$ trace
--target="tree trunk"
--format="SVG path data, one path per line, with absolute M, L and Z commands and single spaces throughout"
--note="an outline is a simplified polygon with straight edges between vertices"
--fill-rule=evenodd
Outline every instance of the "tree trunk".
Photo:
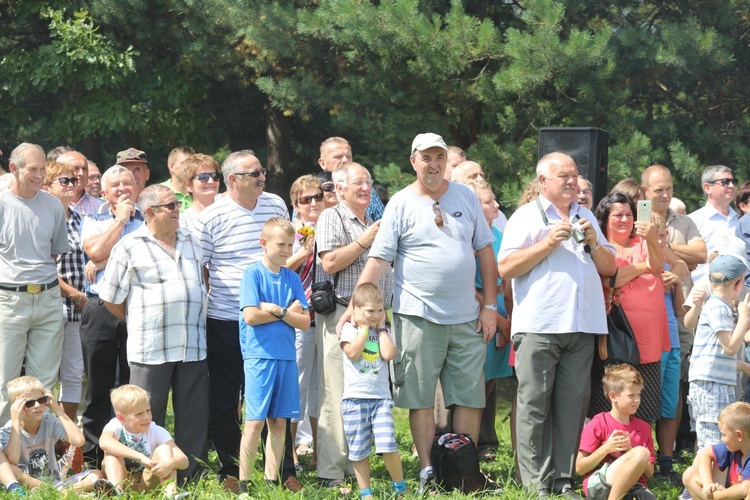
M 266 167 L 268 171 L 265 191 L 279 195 L 286 200 L 285 194 L 291 185 L 293 179 L 286 179 L 285 171 L 289 158 L 289 118 L 283 115 L 283 112 L 273 107 L 270 102 L 266 102 L 264 108 L 266 115 L 266 140 L 267 150 Z

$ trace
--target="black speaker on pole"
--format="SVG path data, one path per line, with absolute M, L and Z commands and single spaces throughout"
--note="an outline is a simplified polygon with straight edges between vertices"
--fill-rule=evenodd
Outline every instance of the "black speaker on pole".
M 583 176 L 591 182 L 593 191 L 594 203 L 594 209 L 607 193 L 607 178 L 609 133 L 602 129 L 591 127 L 546 127 L 540 129 L 539 144 L 539 159 L 548 153 L 561 152 L 571 156 L 578 166 L 579 175 Z

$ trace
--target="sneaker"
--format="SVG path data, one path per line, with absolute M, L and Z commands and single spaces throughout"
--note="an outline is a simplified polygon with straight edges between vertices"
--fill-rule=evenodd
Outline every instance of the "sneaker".
M 303 473 L 304 471 L 304 469 L 301 463 L 297 462 L 294 465 L 294 466 L 296 473 Z
M 102 478 L 98 478 L 95 482 L 93 486 L 93 491 L 107 495 L 119 496 L 122 492 L 117 488 L 110 482 Z
M 420 480 L 418 492 L 420 496 L 436 492 L 435 491 L 435 476 L 434 471 L 430 470 L 424 476 L 420 475 Z
M 490 477 L 485 476 L 485 481 L 481 493 L 485 495 L 501 495 L 504 493 L 504 489 L 500 486 L 494 481 L 489 478 Z
M 654 480 L 659 481 L 663 481 L 671 486 L 682 487 L 683 485 L 681 475 L 672 469 L 665 472 L 660 470 L 658 476 L 654 473 Z
M 6 491 L 12 495 L 16 497 L 25 497 L 26 495 L 26 491 L 21 485 L 17 483 L 13 483 L 10 487 L 6 488 Z
M 294 492 L 300 492 L 303 488 L 295 476 L 289 476 L 283 483 L 283 487 L 287 490 Z

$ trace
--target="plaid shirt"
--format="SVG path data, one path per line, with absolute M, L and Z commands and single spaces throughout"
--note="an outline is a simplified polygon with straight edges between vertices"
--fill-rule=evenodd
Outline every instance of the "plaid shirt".
M 78 203 L 70 203 L 69 207 L 82 216 L 86 216 L 98 214 L 100 206 L 105 202 L 101 199 L 92 197 L 85 191 Z
M 361 235 L 373 222 L 366 214 L 364 225 L 357 217 L 343 202 L 335 206 L 324 210 L 321 214 L 316 225 L 316 232 L 315 236 L 317 247 L 318 256 L 323 252 L 335 250 L 349 244 Z M 356 258 L 352 264 L 340 271 L 336 288 L 337 295 L 347 300 L 350 299 L 360 274 L 364 268 L 368 257 L 368 251 L 366 250 Z M 392 283 L 392 275 L 389 268 L 388 272 L 384 273 L 378 284 L 384 295 L 386 308 L 391 306 L 393 292 Z M 327 279 L 334 283 L 334 276 L 329 275 L 322 269 L 321 258 L 317 257 L 315 281 L 318 282 Z
M 199 361 L 206 358 L 206 291 L 201 263 L 202 251 L 198 241 L 187 229 L 179 228 L 177 235 L 175 256 L 170 255 L 155 239 L 147 227 L 143 225 L 131 234 L 121 239 L 113 248 L 100 285 L 100 299 L 117 304 L 126 302 L 128 339 L 127 344 L 128 361 L 151 365 L 173 362 Z
M 67 222 L 67 230 L 68 240 L 71 251 L 66 253 L 60 254 L 57 259 L 57 264 L 58 276 L 71 286 L 80 292 L 84 292 L 83 252 L 80 239 L 81 221 L 81 215 L 69 208 L 68 210 L 70 218 Z M 76 310 L 75 305 L 73 300 L 63 296 L 63 311 L 67 321 L 72 322 L 80 321 L 80 311 Z

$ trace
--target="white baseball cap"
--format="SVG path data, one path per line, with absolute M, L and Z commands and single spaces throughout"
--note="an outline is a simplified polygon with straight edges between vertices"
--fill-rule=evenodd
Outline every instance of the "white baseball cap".
M 416 151 L 423 151 L 435 147 L 439 147 L 447 151 L 447 145 L 441 136 L 433 133 L 424 133 L 416 136 L 413 141 L 411 151 L 412 155 Z

